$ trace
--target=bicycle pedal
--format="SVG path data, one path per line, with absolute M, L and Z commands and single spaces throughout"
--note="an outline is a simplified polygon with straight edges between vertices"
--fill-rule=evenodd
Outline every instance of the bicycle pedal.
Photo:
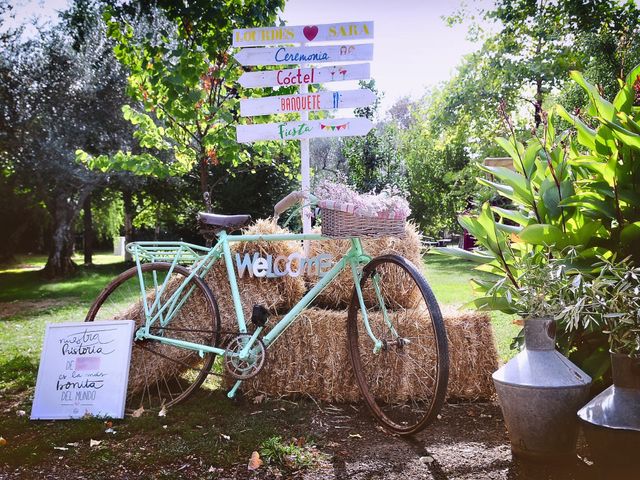
M 264 327 L 268 320 L 269 313 L 268 309 L 263 306 L 264 305 L 255 304 L 253 307 L 251 319 L 252 323 L 258 327 Z

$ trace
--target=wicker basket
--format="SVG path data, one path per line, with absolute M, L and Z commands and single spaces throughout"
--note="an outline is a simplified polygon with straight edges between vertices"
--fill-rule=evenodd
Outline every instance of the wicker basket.
M 320 206 L 320 212 L 322 220 L 321 227 L 321 231 L 324 236 L 336 238 L 359 237 L 381 237 L 386 236 L 405 237 L 405 218 L 391 218 L 364 216 L 356 215 L 352 213 Z

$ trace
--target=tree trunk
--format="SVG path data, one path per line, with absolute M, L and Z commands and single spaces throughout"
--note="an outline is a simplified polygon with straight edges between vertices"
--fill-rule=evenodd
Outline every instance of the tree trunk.
M 133 203 L 133 199 L 132 192 L 128 190 L 125 190 L 121 193 L 123 194 L 124 212 L 124 227 L 125 245 L 133 241 L 133 219 L 135 215 L 135 208 Z M 132 257 L 130 253 L 125 250 L 125 261 L 128 262 L 132 261 Z
M 84 245 L 84 265 L 89 266 L 93 265 L 92 261 L 94 237 L 91 204 L 91 195 L 88 195 L 84 202 L 83 207 L 84 219 L 83 217 L 84 231 L 84 237 L 83 241 Z
M 542 79 L 538 78 L 536 81 L 536 93 L 535 97 L 536 101 L 534 115 L 535 127 L 538 128 L 542 120 L 542 104 L 543 100 L 542 83 Z
M 48 259 L 42 274 L 48 278 L 53 278 L 66 276 L 74 272 L 77 267 L 71 258 L 73 254 L 73 222 L 79 209 L 77 204 L 73 200 L 69 200 L 66 194 L 59 194 L 48 207 L 52 217 L 52 223 L 53 231 Z

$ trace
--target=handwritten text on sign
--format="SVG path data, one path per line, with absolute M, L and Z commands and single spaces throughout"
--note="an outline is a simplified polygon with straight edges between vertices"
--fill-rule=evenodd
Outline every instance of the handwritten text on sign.
M 339 45 L 308 47 L 278 47 L 256 48 L 247 48 L 243 49 L 235 55 L 235 59 L 243 66 L 264 65 L 288 65 L 310 63 L 346 62 L 355 61 L 368 61 L 373 59 L 373 44 L 353 44 L 351 45 Z
M 335 91 L 327 91 L 310 93 L 258 98 L 242 99 L 240 103 L 242 116 L 265 115 L 277 113 L 288 113 L 293 112 L 326 110 L 342 108 L 354 108 L 368 106 L 375 102 L 376 96 L 370 89 L 359 89 L 357 90 Z
M 347 23 L 326 24 L 299 26 L 265 27 L 246 29 L 235 29 L 233 33 L 233 46 L 255 46 L 291 43 L 304 43 L 316 41 L 336 41 L 373 39 L 373 22 L 351 22 Z
M 370 63 L 362 63 L 360 64 L 345 65 L 315 68 L 305 68 L 273 70 L 256 72 L 246 72 L 242 74 L 239 80 L 240 85 L 244 87 L 267 87 L 301 85 L 305 85 L 340 81 L 370 79 Z
M 353 136 L 365 135 L 372 129 L 373 125 L 369 119 L 359 117 L 357 118 L 349 118 L 288 122 L 247 125 L 236 125 L 237 142 L 244 143 L 265 140 L 297 140 L 307 138 Z
M 88 322 L 53 324 L 48 324 L 39 368 L 31 419 L 61 419 L 80 418 L 86 415 L 105 416 L 115 418 L 123 418 L 134 324 L 133 320 L 121 320 L 113 322 Z

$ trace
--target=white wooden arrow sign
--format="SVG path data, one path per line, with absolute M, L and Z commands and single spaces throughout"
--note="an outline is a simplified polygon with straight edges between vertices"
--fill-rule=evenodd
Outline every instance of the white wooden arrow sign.
M 368 118 L 349 118 L 303 121 L 245 125 L 236 125 L 237 141 L 241 143 L 247 143 L 265 140 L 294 140 L 323 137 L 361 136 L 366 134 L 373 128 L 373 124 Z
M 282 47 L 248 48 L 243 49 L 235 55 L 235 59 L 244 66 L 253 65 L 282 65 L 326 63 L 361 61 L 368 61 L 373 59 L 373 44 L 353 44 L 351 45 L 339 45 L 304 47 Z
M 234 29 L 233 34 L 233 47 L 274 45 L 279 44 L 337 41 L 372 39 L 374 32 L 373 22 L 350 22 L 344 23 L 297 26 L 265 27 L 246 29 Z
M 341 108 L 354 108 L 368 106 L 375 102 L 376 96 L 370 89 L 357 89 L 356 90 L 334 91 L 325 91 L 312 93 L 256 98 L 241 99 L 240 104 L 241 116 L 266 115 L 278 113 L 285 113 L 336 109 Z
M 285 69 L 243 73 L 239 79 L 240 85 L 246 88 L 285 86 L 325 83 L 338 81 L 370 79 L 370 63 L 357 63 L 357 64 L 311 68 Z

